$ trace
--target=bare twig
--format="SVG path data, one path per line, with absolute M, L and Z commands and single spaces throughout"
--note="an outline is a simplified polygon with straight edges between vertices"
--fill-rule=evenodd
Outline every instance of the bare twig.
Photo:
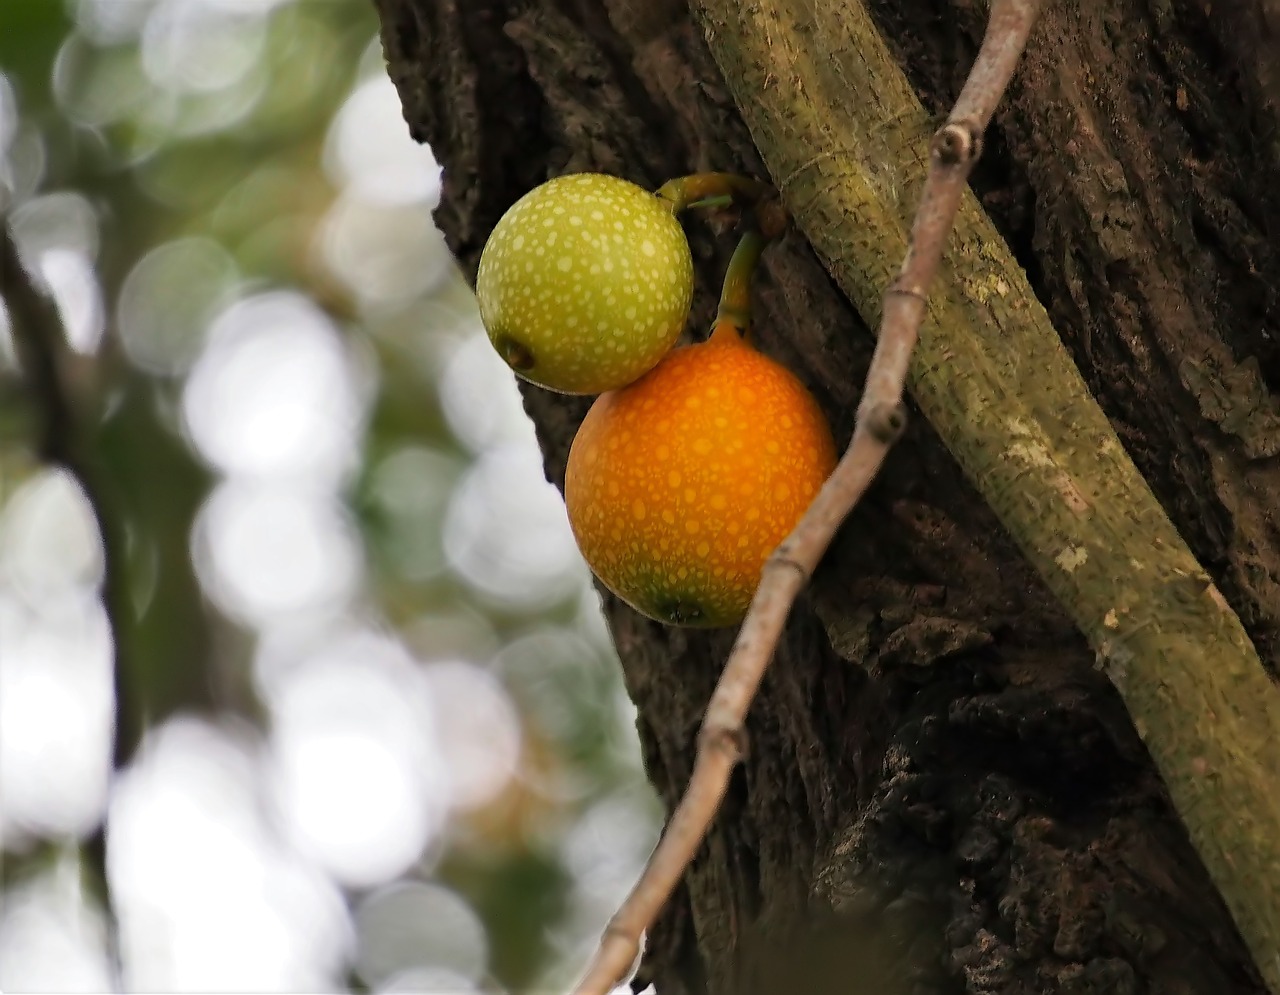
M 15 348 L 24 381 L 41 426 L 34 449 L 44 462 L 62 466 L 77 479 L 93 512 L 103 546 L 104 568 L 102 595 L 112 639 L 117 718 L 112 750 L 112 771 L 116 770 L 125 758 L 121 754 L 121 730 L 124 724 L 120 712 L 126 700 L 121 681 L 123 671 L 120 617 L 126 590 L 120 553 L 122 543 L 115 517 L 108 511 L 112 504 L 104 493 L 83 446 L 76 395 L 69 383 L 68 371 L 73 360 L 53 304 L 38 291 L 22 263 L 12 234 L 6 225 L 0 224 L 0 292 L 8 311 Z M 120 965 L 113 901 L 106 868 L 105 815 L 102 825 L 85 843 L 82 852 L 107 917 L 107 952 L 112 971 L 119 973 Z
M 25 384 L 40 418 L 40 433 L 36 447 L 38 456 L 44 461 L 66 465 L 72 461 L 71 442 L 72 405 L 68 392 L 64 389 L 62 368 L 66 359 L 61 330 L 51 305 L 36 289 L 22 264 L 11 234 L 6 227 L 0 239 L 0 295 L 4 298 L 9 314 L 15 348 Z
M 906 424 L 902 396 L 908 367 L 926 305 L 926 292 L 935 275 L 969 174 L 981 151 L 981 138 L 1019 60 L 1041 5 L 1040 0 L 994 0 L 984 41 L 964 87 L 948 119 L 933 137 L 928 174 L 901 271 L 887 292 L 879 335 L 850 446 L 799 524 L 766 563 L 759 586 L 706 713 L 691 781 L 637 884 L 607 928 L 596 955 L 576 991 L 578 995 L 604 995 L 625 977 L 639 952 L 640 941 L 694 857 L 724 797 L 733 767 L 746 755 L 745 717 L 771 660 L 792 603 L 825 552 L 838 527 L 867 490 Z

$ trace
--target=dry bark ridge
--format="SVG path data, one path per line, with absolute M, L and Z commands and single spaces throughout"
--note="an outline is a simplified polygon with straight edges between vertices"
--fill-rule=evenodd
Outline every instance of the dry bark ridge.
M 916 417 L 793 610 L 747 723 L 753 749 L 731 779 L 720 817 L 649 937 L 640 977 L 669 995 L 925 990 L 1000 995 L 1207 991 L 1257 995 L 1263 985 L 1097 658 L 923 417 Z M 1276 109 L 1260 67 L 1264 36 L 1247 30 L 1246 1 L 1212 6 L 1105 0 L 1093 5 L 1050 4 L 991 129 L 972 183 L 1141 472 L 1274 671 L 1280 659 L 1280 534 L 1274 514 L 1280 447 L 1280 259 Z M 906 244 L 929 133 L 954 102 L 985 25 L 985 7 L 962 0 L 868 0 L 893 59 L 858 6 L 797 4 L 802 33 L 765 21 L 772 49 L 750 43 L 742 54 L 775 74 L 722 72 L 710 56 L 731 60 L 739 38 L 713 23 L 706 36 L 681 3 L 566 0 L 377 0 L 388 61 L 413 135 L 430 143 L 446 174 L 438 221 L 465 272 L 472 273 L 486 233 L 511 202 L 538 182 L 570 169 L 605 169 L 651 185 L 696 170 L 726 170 L 783 180 L 809 239 L 791 235 L 767 252 L 756 301 L 760 345 L 803 376 L 846 441 L 875 340 L 848 300 L 873 317 Z M 731 635 L 662 629 L 606 596 L 605 607 L 634 702 L 649 779 L 672 808 L 691 777 L 693 739 Z M 1023 301 L 1008 280 L 1004 246 L 976 230 L 964 206 L 916 353 L 952 373 L 933 330 L 941 324 L 958 348 L 1014 351 Z M 796 94 L 786 70 L 802 56 L 813 113 L 782 120 L 804 141 L 793 162 L 761 164 L 763 104 Z M 553 482 L 585 405 L 525 389 Z M 1073 420 L 1041 391 L 1056 368 L 1035 350 L 1013 370 L 1040 415 Z M 728 248 L 695 219 L 688 228 L 703 289 L 721 276 Z M 840 294 L 812 252 L 835 253 L 862 288 Z M 887 963 L 938 966 L 946 979 L 905 978 Z M 1088 464 L 1094 426 L 1087 422 L 1073 444 Z M 710 322 L 714 299 L 695 297 L 694 325 Z M 736 108 L 721 80 L 749 89 Z M 963 402 L 951 419 L 986 411 Z
M 773 656 L 792 604 L 827 549 L 838 527 L 866 492 L 905 426 L 903 389 L 932 283 L 971 168 L 980 154 L 982 135 L 1022 53 L 1040 5 L 1038 0 L 995 0 L 984 42 L 951 116 L 933 138 L 928 176 L 901 271 L 887 291 L 879 335 L 850 446 L 801 521 L 767 561 L 758 588 L 710 702 L 698 740 L 698 752 L 691 781 L 638 882 L 606 929 L 600 948 L 577 989 L 578 995 L 606 995 L 628 972 L 639 953 L 642 938 L 694 858 L 722 802 L 734 767 L 741 761 L 747 746 L 745 718 Z

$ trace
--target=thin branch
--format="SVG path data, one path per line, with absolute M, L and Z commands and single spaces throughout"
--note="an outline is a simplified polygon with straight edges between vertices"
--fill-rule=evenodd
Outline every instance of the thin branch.
M 599 949 L 577 989 L 577 995 L 605 995 L 626 976 L 638 955 L 641 936 L 650 927 L 697 852 L 724 797 L 732 770 L 746 753 L 745 718 L 772 657 L 792 603 L 826 551 L 835 532 L 870 485 L 906 424 L 902 397 L 909 364 L 925 309 L 927 290 L 937 270 L 970 171 L 981 152 L 981 138 L 1019 60 L 1040 7 L 1040 0 L 994 0 L 984 41 L 950 117 L 934 136 L 924 190 L 900 273 L 887 292 L 879 335 L 849 448 L 799 524 L 766 563 L 759 587 L 706 712 L 691 782 L 634 889 L 607 927 Z
M 112 747 L 112 773 L 123 763 L 121 733 L 125 724 L 120 710 L 125 707 L 120 616 L 126 589 L 121 555 L 122 539 L 110 510 L 112 503 L 102 490 L 82 440 L 82 421 L 68 373 L 73 361 L 54 305 L 39 292 L 22 263 L 11 230 L 5 225 L 0 226 L 0 293 L 7 308 L 14 345 L 23 378 L 41 426 L 34 450 L 44 462 L 60 465 L 77 479 L 93 512 L 103 547 L 104 569 L 102 596 L 112 641 L 113 682 L 116 698 L 116 726 Z M 121 969 L 113 899 L 106 868 L 105 813 L 102 822 L 83 847 L 84 858 L 99 894 L 106 918 L 107 954 L 111 968 L 118 976 Z
M 22 264 L 11 234 L 6 227 L 0 240 L 0 295 L 6 301 L 16 353 L 25 383 L 40 418 L 40 432 L 35 451 L 43 461 L 67 465 L 72 461 L 71 448 L 72 405 L 68 392 L 64 390 L 62 367 L 65 361 L 62 333 L 51 305 L 37 290 Z

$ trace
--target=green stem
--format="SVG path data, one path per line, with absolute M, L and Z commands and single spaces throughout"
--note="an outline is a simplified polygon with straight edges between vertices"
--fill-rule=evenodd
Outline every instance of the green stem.
M 733 197 L 726 195 L 722 196 L 715 196 L 692 202 L 686 205 L 686 209 L 718 209 L 731 207 L 733 204 Z
M 760 231 L 751 227 L 742 235 L 727 268 L 713 330 L 727 324 L 733 326 L 741 337 L 748 337 L 751 318 L 751 282 L 764 247 L 768 240 Z
M 772 188 L 762 182 L 735 174 L 716 172 L 705 172 L 692 174 L 667 181 L 655 192 L 658 197 L 671 203 L 672 213 L 681 211 L 697 203 L 713 199 L 728 198 L 729 202 L 751 206 L 757 204 L 772 192 Z

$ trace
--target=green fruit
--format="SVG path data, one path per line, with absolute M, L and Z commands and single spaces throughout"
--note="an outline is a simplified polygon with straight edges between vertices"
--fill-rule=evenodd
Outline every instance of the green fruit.
M 576 394 L 600 393 L 630 384 L 656 365 L 676 341 L 688 316 L 694 275 L 688 242 L 667 201 L 630 182 L 608 175 L 586 173 L 562 176 L 535 188 L 515 203 L 497 223 L 482 253 L 475 287 L 482 321 L 496 350 L 520 377 L 552 390 Z

